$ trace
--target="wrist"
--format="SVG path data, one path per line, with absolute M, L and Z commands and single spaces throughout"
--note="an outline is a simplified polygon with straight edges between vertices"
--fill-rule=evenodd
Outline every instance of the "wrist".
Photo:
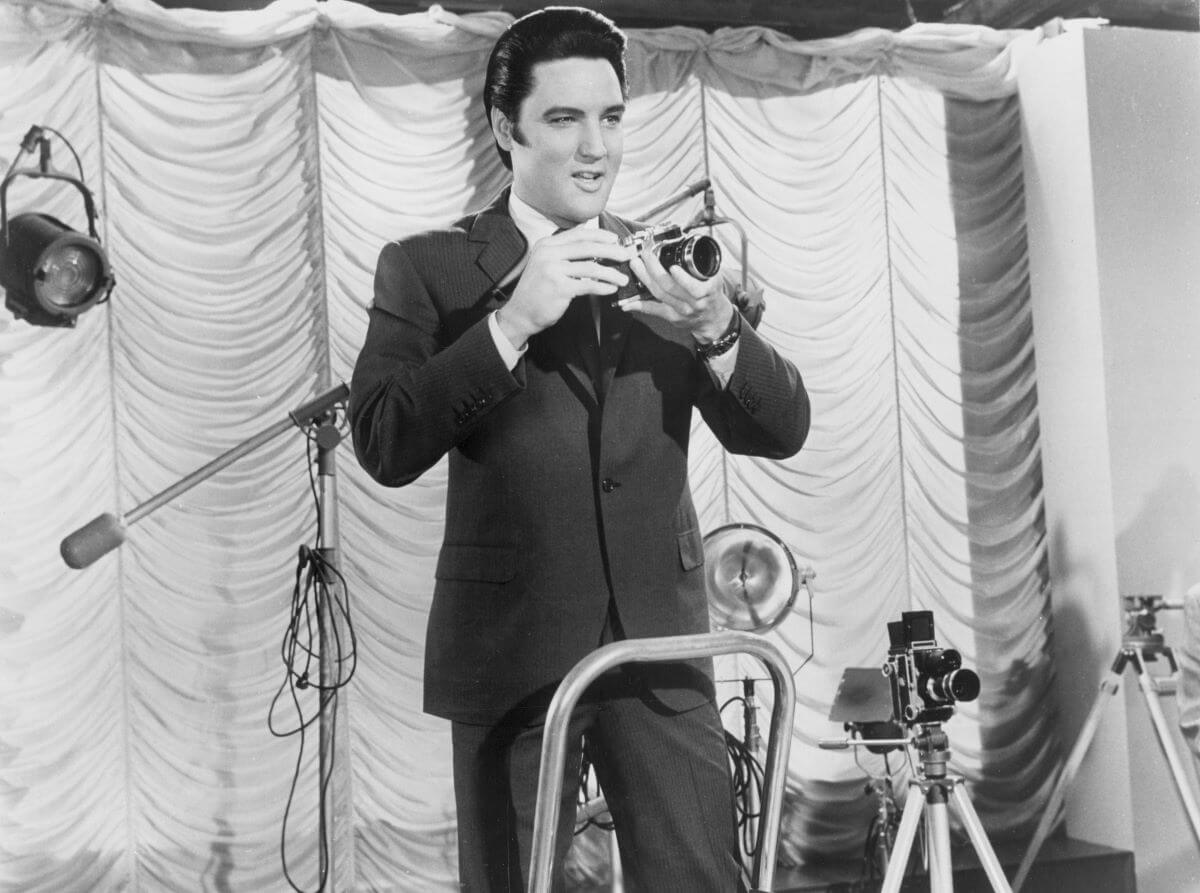
M 514 349 L 520 351 L 524 350 L 530 336 L 506 314 L 502 312 L 505 308 L 499 308 L 495 312 L 496 323 L 501 333 L 508 341 Z
M 737 323 L 738 314 L 735 306 L 730 302 L 726 307 L 727 313 L 719 322 L 715 321 L 711 324 L 703 325 L 691 334 L 693 338 L 700 346 L 711 344 L 728 334 Z
M 697 341 L 697 354 L 702 360 L 707 361 L 720 356 L 731 350 L 740 338 L 741 328 L 741 315 L 735 309 L 724 332 L 714 340 L 706 343 Z

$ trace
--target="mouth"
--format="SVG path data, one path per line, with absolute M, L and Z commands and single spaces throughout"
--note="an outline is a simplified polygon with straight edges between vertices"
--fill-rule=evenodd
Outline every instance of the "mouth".
M 571 175 L 573 180 L 583 191 L 594 192 L 599 190 L 605 179 L 605 173 L 597 171 L 579 171 Z

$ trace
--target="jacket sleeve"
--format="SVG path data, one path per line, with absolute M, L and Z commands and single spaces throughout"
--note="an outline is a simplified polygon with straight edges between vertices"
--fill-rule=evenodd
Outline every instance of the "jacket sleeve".
M 722 389 L 714 384 L 706 370 L 702 370 L 701 395 L 697 402 L 703 418 L 724 448 L 733 453 L 783 460 L 797 453 L 805 442 L 810 426 L 810 400 L 801 376 L 796 367 L 771 347 L 747 321 L 743 319 L 736 364 L 726 387 Z
M 412 482 L 473 431 L 494 407 L 522 388 L 523 366 L 511 373 L 502 360 L 489 331 L 485 314 L 453 337 L 446 330 L 440 297 L 431 292 L 404 243 L 394 242 L 384 246 L 377 265 L 367 333 L 353 372 L 348 413 L 356 458 L 376 481 L 391 487 Z

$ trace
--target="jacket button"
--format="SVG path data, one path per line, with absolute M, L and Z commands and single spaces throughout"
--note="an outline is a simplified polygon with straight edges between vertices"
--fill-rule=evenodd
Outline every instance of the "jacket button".
M 617 481 L 610 478 L 606 478 L 602 480 L 600 485 L 603 492 L 610 493 L 617 489 L 621 484 Z

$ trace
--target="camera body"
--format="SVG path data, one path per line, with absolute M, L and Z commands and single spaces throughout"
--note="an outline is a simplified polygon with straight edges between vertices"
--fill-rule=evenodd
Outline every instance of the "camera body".
M 690 275 L 701 280 L 709 280 L 720 271 L 722 255 L 719 243 L 710 236 L 702 234 L 688 234 L 678 224 L 664 223 L 637 231 L 622 238 L 621 245 L 634 247 L 639 254 L 649 251 L 655 253 L 663 267 L 679 266 Z M 627 264 L 613 265 L 627 274 L 630 281 L 611 297 L 611 305 L 620 307 L 627 302 L 648 297 L 641 282 L 634 275 Z
M 979 677 L 973 671 L 963 668 L 961 654 L 956 650 L 939 648 L 935 638 L 932 611 L 902 612 L 902 620 L 888 623 L 890 647 L 883 673 L 890 679 L 894 721 L 910 725 L 943 721 L 952 717 L 956 701 L 972 701 L 978 696 L 980 689 Z

